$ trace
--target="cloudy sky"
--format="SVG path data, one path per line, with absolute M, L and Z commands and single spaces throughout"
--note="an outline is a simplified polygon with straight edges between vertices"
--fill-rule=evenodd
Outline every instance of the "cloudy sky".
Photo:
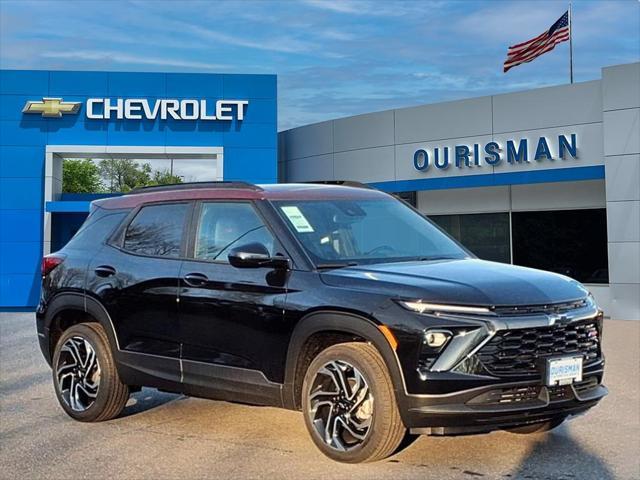
M 365 112 L 529 88 L 568 82 L 568 42 L 537 60 L 502 74 L 502 65 L 508 45 L 527 40 L 549 28 L 567 9 L 568 2 L 557 0 L 428 1 L 352 0 L 247 1 L 20 1 L 0 0 L 0 68 L 257 73 L 276 73 L 279 77 L 279 129 L 284 129 L 313 122 Z M 575 81 L 600 78 L 600 67 L 640 60 L 640 0 L 577 0 L 573 2 L 574 54 Z

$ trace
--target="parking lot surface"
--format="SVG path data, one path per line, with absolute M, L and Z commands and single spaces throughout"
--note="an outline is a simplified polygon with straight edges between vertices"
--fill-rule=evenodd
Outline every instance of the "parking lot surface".
M 327 459 L 314 447 L 305 429 L 300 413 L 264 407 L 253 407 L 168 394 L 146 389 L 133 395 L 121 418 L 98 424 L 84 424 L 70 420 L 58 405 L 53 390 L 50 371 L 38 349 L 33 314 L 0 313 L 0 478 L 185 479 L 199 478 L 368 479 L 394 478 L 473 479 L 640 479 L 640 322 L 606 320 L 604 337 L 607 368 L 605 380 L 611 394 L 586 415 L 572 420 L 550 433 L 527 435 L 515 435 L 504 432 L 462 437 L 421 437 L 406 450 L 384 462 L 362 465 L 342 465 Z

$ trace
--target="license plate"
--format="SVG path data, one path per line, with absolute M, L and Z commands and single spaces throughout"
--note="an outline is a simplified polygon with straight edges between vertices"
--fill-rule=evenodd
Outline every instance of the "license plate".
M 561 385 L 565 385 L 582 381 L 582 369 L 583 359 L 580 355 L 576 357 L 561 357 L 546 360 L 546 383 L 548 386 Z

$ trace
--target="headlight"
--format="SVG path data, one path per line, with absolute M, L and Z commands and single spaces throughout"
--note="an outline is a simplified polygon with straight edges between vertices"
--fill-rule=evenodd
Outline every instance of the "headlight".
M 431 312 L 436 313 L 455 313 L 478 314 L 491 314 L 492 312 L 489 308 L 485 307 L 453 305 L 429 303 L 420 301 L 399 301 L 398 303 L 406 309 L 419 313 Z

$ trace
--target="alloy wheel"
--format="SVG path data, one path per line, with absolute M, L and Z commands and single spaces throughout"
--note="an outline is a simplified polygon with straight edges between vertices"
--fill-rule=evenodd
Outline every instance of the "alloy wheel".
M 363 443 L 370 430 L 373 417 L 374 397 L 365 378 L 357 368 L 346 361 L 336 360 L 324 365 L 315 375 L 309 393 L 309 409 L 308 414 L 318 436 L 330 447 L 338 451 L 346 451 L 354 449 Z
M 64 401 L 73 411 L 82 412 L 88 409 L 94 403 L 98 393 L 101 372 L 95 349 L 87 340 L 79 336 L 74 336 L 67 339 L 61 348 L 56 368 L 56 377 L 59 390 Z

